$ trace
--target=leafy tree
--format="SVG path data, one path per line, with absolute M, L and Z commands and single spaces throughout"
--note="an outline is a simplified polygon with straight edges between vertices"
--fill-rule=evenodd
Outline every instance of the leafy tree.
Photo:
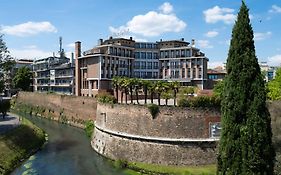
M 215 85 L 213 89 L 214 96 L 221 97 L 222 95 L 224 85 L 224 81 L 222 80 L 223 81 L 218 81 Z
M 0 35 L 0 73 L 1 71 L 2 75 L 0 75 L 0 81 L 3 81 L 4 83 L 4 88 L 1 92 L 5 89 L 11 89 L 11 84 L 12 70 L 13 66 L 14 68 L 15 62 L 11 56 L 10 55 L 7 47 L 6 44 L 3 39 L 3 35 Z M 1 86 L 0 88 L 1 90 Z
M 153 100 L 155 92 L 155 91 L 157 84 L 156 82 L 150 82 L 148 87 L 148 91 L 150 92 L 151 103 L 153 104 Z
M 176 106 L 176 97 L 179 90 L 180 84 L 179 82 L 175 81 L 171 82 L 170 81 L 170 86 L 174 93 L 174 97 L 173 95 L 174 101 L 174 106 Z
M 263 77 L 255 54 L 254 37 L 249 17 L 249 11 L 243 0 L 237 19 L 237 20 L 233 28 L 231 43 L 227 60 L 227 74 L 224 85 L 222 104 L 222 129 L 219 149 L 218 164 L 218 170 L 217 174 L 228 174 L 232 175 L 239 174 L 272 175 L 274 166 L 275 152 L 272 143 L 271 121 L 268 110 L 266 106 L 266 94 Z
M 270 81 L 269 83 L 268 81 L 267 87 L 267 91 L 268 89 L 267 95 L 270 100 L 280 100 L 281 98 L 281 68 L 278 68 L 276 72 L 276 74 L 275 79 Z
M 144 96 L 144 101 L 145 99 L 144 103 L 147 104 L 147 96 L 149 87 L 151 83 L 150 81 L 146 80 L 141 80 L 142 88 L 143 86 Z
M 168 103 L 168 100 L 172 98 L 173 97 L 172 94 L 171 90 L 167 89 L 166 88 L 166 92 L 165 90 L 161 95 L 162 96 L 160 97 L 165 99 L 165 104 L 167 107 Z
M 4 81 L 0 79 L 0 94 L 3 92 L 4 88 Z
M 21 69 L 20 67 L 16 73 L 15 77 L 13 79 L 13 83 L 16 89 L 17 88 L 18 88 L 24 91 L 29 91 L 31 88 L 30 84 L 32 83 L 32 74 L 31 70 L 27 67 L 22 67 Z
M 4 119 L 6 115 L 9 110 L 11 105 L 10 106 L 10 101 L 8 100 L 0 100 L 0 111 L 2 114 L 3 119 Z
M 112 85 L 115 90 L 116 98 L 118 100 L 119 100 L 118 97 L 118 93 L 120 81 L 120 77 L 113 77 L 112 80 Z
M 138 93 L 140 89 L 141 89 L 143 85 L 142 86 L 142 81 L 140 79 L 134 78 L 134 88 L 136 95 L 137 104 L 139 104 L 139 94 Z

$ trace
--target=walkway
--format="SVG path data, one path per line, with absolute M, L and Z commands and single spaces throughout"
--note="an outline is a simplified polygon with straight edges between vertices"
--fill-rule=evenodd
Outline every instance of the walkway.
M 2 117 L 2 115 L 0 115 L 0 134 L 2 134 L 13 128 L 17 127 L 20 124 L 19 117 L 13 114 L 9 113 L 8 113 L 5 118 L 4 120 Z

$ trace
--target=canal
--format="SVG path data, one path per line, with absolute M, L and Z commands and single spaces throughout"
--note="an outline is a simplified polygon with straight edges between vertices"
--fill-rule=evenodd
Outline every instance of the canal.
M 26 116 L 27 120 L 28 119 L 44 130 L 48 135 L 48 141 L 46 145 L 42 149 L 32 156 L 13 172 L 12 175 L 125 175 L 125 173 L 113 167 L 111 163 L 103 157 L 96 153 L 91 147 L 89 138 L 87 137 L 82 129 L 77 128 L 63 124 L 38 117 Z

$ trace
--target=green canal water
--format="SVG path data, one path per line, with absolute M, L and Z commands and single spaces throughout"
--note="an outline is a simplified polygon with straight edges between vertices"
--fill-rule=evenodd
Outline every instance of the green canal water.
M 48 142 L 42 149 L 32 156 L 13 172 L 12 175 L 125 175 L 125 173 L 113 167 L 111 163 L 103 157 L 96 153 L 91 147 L 89 138 L 85 134 L 83 130 L 81 129 L 66 125 L 56 122 L 41 118 L 30 116 L 32 117 L 25 117 L 27 118 L 45 131 L 48 135 Z

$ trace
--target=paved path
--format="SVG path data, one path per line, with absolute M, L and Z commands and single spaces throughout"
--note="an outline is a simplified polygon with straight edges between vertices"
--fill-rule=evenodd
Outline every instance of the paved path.
M 9 113 L 8 113 L 5 118 L 4 120 L 2 117 L 2 115 L 0 115 L 0 134 L 2 134 L 13 128 L 17 127 L 20 124 L 19 117 L 13 114 Z

